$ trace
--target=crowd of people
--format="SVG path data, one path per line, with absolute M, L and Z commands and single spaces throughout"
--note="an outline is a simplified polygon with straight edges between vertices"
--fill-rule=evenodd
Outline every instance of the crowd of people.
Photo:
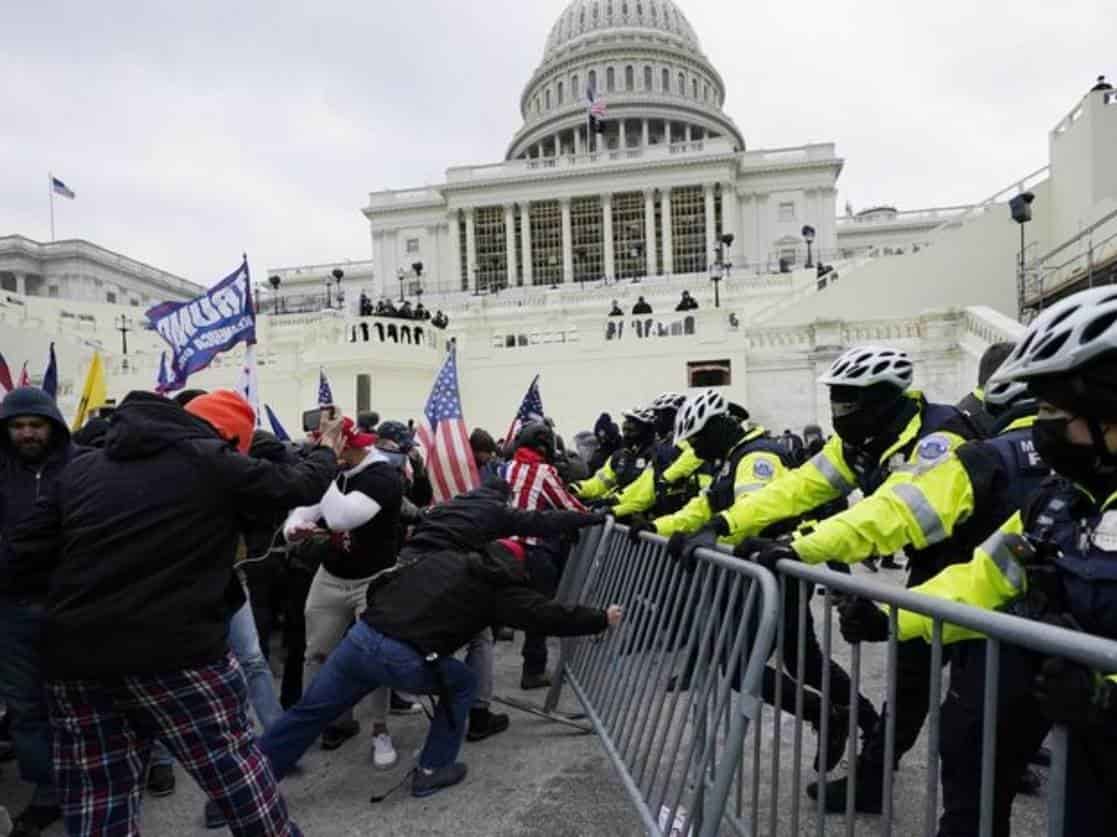
M 383 297 L 374 304 L 366 292 L 362 291 L 358 303 L 358 310 L 361 317 L 377 316 L 425 322 L 429 321 L 435 328 L 446 329 L 449 323 L 449 319 L 440 309 L 433 314 L 419 301 L 413 308 L 410 301 L 405 299 L 400 301 L 398 305 L 388 297 Z
M 60 818 L 73 835 L 134 833 L 141 792 L 173 793 L 175 760 L 207 792 L 206 824 L 241 834 L 299 834 L 277 785 L 312 744 L 338 748 L 360 733 L 351 709 L 370 695 L 372 765 L 386 770 L 400 762 L 389 723 L 392 713 L 420 711 L 417 697 L 432 696 L 434 708 L 426 742 L 411 773 L 411 793 L 422 798 L 463 781 L 462 741 L 481 742 L 508 729 L 509 716 L 491 711 L 495 638 L 523 630 L 521 689 L 550 686 L 546 636 L 594 635 L 622 622 L 619 604 L 598 611 L 552 600 L 578 531 L 614 517 L 634 540 L 663 535 L 668 557 L 693 570 L 698 549 L 721 545 L 776 572 L 793 560 L 849 572 L 851 565 L 905 554 L 908 586 L 921 592 L 1117 639 L 1117 552 L 1110 507 L 1117 497 L 1117 292 L 1097 288 L 1045 310 L 1018 344 L 997 344 L 983 357 L 977 388 L 955 405 L 930 401 L 916 387 L 913 359 L 897 348 L 862 345 L 840 355 L 819 382 L 829 390 L 833 435 L 814 425 L 772 434 L 720 389 L 661 394 L 650 403 L 599 419 L 567 444 L 550 419 L 528 422 L 509 440 L 476 428 L 469 440 L 482 485 L 439 505 L 410 424 L 365 413 L 351 420 L 325 408 L 319 426 L 299 443 L 283 443 L 256 428 L 252 408 L 233 391 L 186 391 L 171 399 L 136 391 L 73 438 L 52 399 L 36 388 L 15 388 L 0 404 L 2 562 L 0 566 L 0 692 L 20 773 L 36 789 L 13 834 L 28 837 Z M 895 620 L 869 601 L 849 598 L 839 603 L 841 633 L 852 643 L 898 638 L 894 702 L 877 707 L 831 659 L 829 704 L 822 699 L 825 661 L 809 607 L 801 624 L 798 583 L 784 585 L 782 671 L 766 670 L 762 698 L 793 712 L 798 676 L 804 681 L 804 718 L 827 739 L 821 775 L 836 768 L 849 735 L 848 706 L 858 700 L 861 745 L 854 784 L 843 777 L 807 786 L 829 812 L 881 812 L 883 779 L 913 748 L 929 711 L 932 622 L 908 611 Z M 1022 648 L 1001 648 L 993 834 L 1007 836 L 1012 803 L 1053 722 L 1071 725 L 1066 821 L 1069 834 L 1102 835 L 1117 817 L 1117 683 L 1112 675 Z M 986 647 L 980 635 L 947 625 L 942 634 L 953 671 L 940 731 L 943 837 L 978 833 Z M 286 654 L 278 694 L 268 658 L 280 644 Z M 885 764 L 888 717 L 894 721 L 893 760 Z M 689 688 L 687 670 L 676 672 L 672 688 Z

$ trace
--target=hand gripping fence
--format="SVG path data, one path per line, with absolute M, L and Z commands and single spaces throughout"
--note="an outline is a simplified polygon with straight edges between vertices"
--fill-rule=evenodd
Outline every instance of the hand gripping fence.
M 665 539 L 644 533 L 636 545 L 628 540 L 626 528 L 611 522 L 587 534 L 569 561 L 560 584 L 559 600 L 597 607 L 618 603 L 625 609 L 622 625 L 598 637 L 563 640 L 554 684 L 542 710 L 559 720 L 570 720 L 554 712 L 564 684 L 574 692 L 649 833 L 704 836 L 722 833 L 725 825 L 740 835 L 756 834 L 756 822 L 745 814 L 744 783 L 741 773 L 746 737 L 759 719 L 761 682 L 778 624 L 778 587 L 774 577 L 762 568 L 717 551 L 701 550 L 691 571 L 667 556 Z M 734 787 L 737 803 L 729 805 Z

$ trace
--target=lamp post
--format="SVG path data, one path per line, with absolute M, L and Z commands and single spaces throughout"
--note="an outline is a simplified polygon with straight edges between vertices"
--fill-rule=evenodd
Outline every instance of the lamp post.
M 326 277 L 324 281 L 325 283 L 325 308 L 329 310 L 332 306 L 331 291 L 331 282 L 330 277 Z
M 1025 254 L 1026 250 L 1025 237 L 1025 224 L 1032 220 L 1032 213 L 1031 206 L 1036 196 L 1028 190 L 1010 199 L 1009 206 L 1012 219 L 1020 226 L 1020 247 L 1018 261 L 1017 288 L 1018 296 L 1018 316 L 1022 317 L 1025 303 Z
M 399 268 L 397 271 L 397 278 L 399 282 L 400 291 L 399 302 L 401 303 L 405 301 L 404 290 L 404 282 L 406 274 L 403 268 Z
M 344 271 L 336 267 L 331 273 L 336 283 L 336 297 L 339 308 L 341 308 L 343 303 L 343 298 L 341 288 L 341 283 L 344 276 Z
M 132 320 L 122 313 L 117 320 L 118 324 L 115 328 L 122 334 L 122 354 L 126 357 L 128 353 L 127 333 L 132 330 Z
M 814 267 L 812 255 L 812 247 L 816 234 L 815 227 L 805 224 L 802 228 L 801 233 L 807 247 L 807 260 L 805 266 L 807 269 Z
M 277 275 L 273 275 L 269 277 L 269 283 L 273 289 L 275 302 L 275 314 L 278 315 L 280 307 L 279 302 L 279 290 L 281 283 L 281 277 Z
M 731 247 L 735 239 L 734 235 L 728 233 L 721 236 L 718 240 L 717 249 L 715 253 L 715 259 L 710 266 L 710 279 L 714 283 L 715 297 L 715 308 L 720 308 L 720 295 L 719 290 L 720 282 L 724 279 L 728 279 L 732 268 L 732 263 L 725 260 L 725 249 Z

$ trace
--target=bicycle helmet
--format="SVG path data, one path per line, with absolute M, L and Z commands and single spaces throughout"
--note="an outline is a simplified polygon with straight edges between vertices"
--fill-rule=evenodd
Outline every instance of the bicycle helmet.
M 1039 376 L 1074 372 L 1104 354 L 1117 349 L 1117 288 L 1109 286 L 1079 292 L 1057 303 L 1040 314 L 1031 324 L 1012 352 L 990 380 L 991 384 L 1009 381 L 1028 381 Z
M 673 392 L 665 392 L 656 398 L 649 407 L 653 410 L 676 410 L 680 409 L 687 399 L 687 395 Z
M 700 393 L 690 397 L 678 411 L 676 419 L 674 441 L 675 445 L 695 435 L 715 416 L 729 414 L 729 404 L 723 395 L 715 389 L 707 389 Z
M 904 392 L 911 386 L 913 379 L 913 367 L 909 355 L 904 351 L 882 346 L 869 345 L 852 348 L 844 353 L 835 360 L 827 374 L 819 378 L 819 383 L 830 386 L 845 386 L 865 388 L 881 383 L 890 384 Z

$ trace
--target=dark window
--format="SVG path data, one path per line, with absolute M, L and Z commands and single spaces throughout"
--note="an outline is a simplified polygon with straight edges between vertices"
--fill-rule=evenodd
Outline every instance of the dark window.
M 731 362 L 728 358 L 721 360 L 687 362 L 687 387 L 710 387 L 729 386 L 731 382 Z

